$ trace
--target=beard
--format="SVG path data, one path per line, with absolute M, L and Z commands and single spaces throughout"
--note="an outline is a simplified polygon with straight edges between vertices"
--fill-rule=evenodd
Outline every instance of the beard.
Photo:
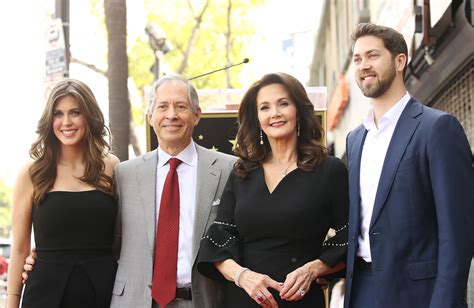
M 382 96 L 391 86 L 396 76 L 395 62 L 393 60 L 391 64 L 385 71 L 384 70 L 375 83 L 367 86 L 363 86 L 363 81 L 357 78 L 357 83 L 363 94 L 367 97 L 372 98 L 376 98 Z

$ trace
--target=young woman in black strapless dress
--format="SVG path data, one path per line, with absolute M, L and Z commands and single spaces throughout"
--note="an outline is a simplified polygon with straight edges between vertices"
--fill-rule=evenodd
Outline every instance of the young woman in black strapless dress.
M 112 178 L 113 169 L 118 160 L 115 156 L 109 153 L 110 148 L 106 138 L 109 134 L 95 97 L 88 86 L 78 80 L 68 79 L 58 83 L 52 90 L 37 128 L 38 137 L 31 147 L 30 156 L 34 159 L 20 171 L 15 186 L 13 196 L 13 219 L 12 224 L 13 244 L 8 277 L 7 308 L 26 307 L 69 307 L 109 307 L 117 263 L 112 251 L 113 233 L 117 211 Z M 30 239 L 33 226 L 37 256 L 34 269 L 30 274 L 22 295 L 22 275 L 24 260 L 30 252 Z

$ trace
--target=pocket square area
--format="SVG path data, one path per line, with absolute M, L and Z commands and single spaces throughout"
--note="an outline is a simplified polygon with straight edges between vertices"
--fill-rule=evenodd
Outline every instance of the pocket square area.
M 212 206 L 215 206 L 220 204 L 220 199 L 216 199 L 218 200 L 213 201 Z

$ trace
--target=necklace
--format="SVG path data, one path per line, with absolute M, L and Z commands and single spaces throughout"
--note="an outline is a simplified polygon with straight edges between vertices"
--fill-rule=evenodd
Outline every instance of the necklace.
M 295 160 L 296 161 L 292 161 L 286 168 L 283 172 L 283 176 L 286 176 L 288 173 L 289 168 L 297 161 Z

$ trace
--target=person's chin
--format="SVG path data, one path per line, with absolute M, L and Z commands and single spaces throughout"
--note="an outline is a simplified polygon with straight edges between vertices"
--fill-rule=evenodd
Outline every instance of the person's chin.
M 62 139 L 64 140 L 60 140 L 62 145 L 67 146 L 76 146 L 80 144 L 80 141 L 78 140 L 74 140 L 68 139 L 66 140 Z
M 284 132 L 280 132 L 282 133 L 278 133 L 268 136 L 269 139 L 272 139 L 280 141 L 289 140 L 292 138 L 292 134 L 290 133 Z

